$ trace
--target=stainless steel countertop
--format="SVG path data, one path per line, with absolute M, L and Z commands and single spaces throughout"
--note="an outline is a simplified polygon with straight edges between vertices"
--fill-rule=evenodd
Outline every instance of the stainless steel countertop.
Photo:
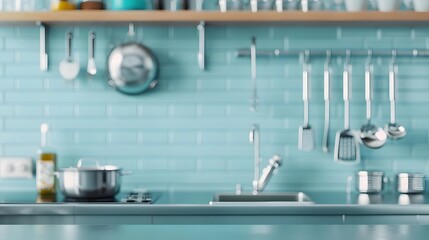
M 348 195 L 344 192 L 307 192 L 307 195 L 316 203 L 314 204 L 283 206 L 211 206 L 207 203 L 212 200 L 214 192 L 165 192 L 161 194 L 159 199 L 153 204 L 149 205 L 144 204 L 108 203 L 35 203 L 36 194 L 31 192 L 15 192 L 13 193 L 0 193 L 0 215 L 148 215 L 152 216 L 159 215 L 269 215 L 373 215 L 429 215 L 429 195 L 402 195 L 394 194 L 370 195 L 353 193 Z M 34 197 L 33 201 L 29 200 Z

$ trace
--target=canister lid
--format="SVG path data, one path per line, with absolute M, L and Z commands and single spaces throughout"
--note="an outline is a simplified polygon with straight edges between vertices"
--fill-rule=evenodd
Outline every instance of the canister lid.
M 426 176 L 422 173 L 399 173 L 398 172 L 397 177 L 402 178 L 410 178 L 408 177 L 415 178 L 423 178 Z
M 378 171 L 358 171 L 357 174 L 359 176 L 383 176 L 384 174 L 384 172 Z

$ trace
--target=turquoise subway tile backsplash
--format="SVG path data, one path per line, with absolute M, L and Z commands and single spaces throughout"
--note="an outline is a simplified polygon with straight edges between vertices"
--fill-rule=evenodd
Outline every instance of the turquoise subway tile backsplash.
M 344 56 L 333 57 L 330 154 L 322 153 L 321 143 L 324 116 L 323 99 L 323 58 L 311 59 L 311 87 L 310 120 L 316 135 L 316 150 L 312 152 L 301 152 L 297 150 L 298 128 L 303 122 L 301 64 L 299 58 L 258 58 L 257 68 L 260 109 L 255 113 L 248 111 L 248 100 L 251 94 L 250 59 L 235 57 L 235 49 L 249 47 L 251 36 L 256 36 L 258 48 L 278 48 L 282 49 L 369 48 L 380 49 L 429 48 L 429 28 L 295 27 L 268 26 L 262 27 L 207 27 L 207 70 L 201 73 L 197 64 L 197 30 L 193 27 L 168 27 L 136 26 L 137 38 L 153 50 L 161 63 L 159 87 L 140 96 L 125 96 L 107 86 L 105 75 L 106 56 L 113 45 L 126 40 L 127 27 L 53 26 L 49 28 L 49 44 L 50 70 L 46 73 L 39 70 L 38 28 L 26 26 L 2 27 L 0 29 L 0 154 L 4 156 L 35 156 L 39 143 L 39 129 L 42 122 L 50 123 L 52 130 L 49 141 L 57 150 L 59 167 L 75 165 L 80 157 L 95 157 L 105 164 L 116 164 L 134 172 L 132 176 L 123 177 L 126 187 L 167 190 L 234 190 L 237 182 L 250 191 L 253 172 L 253 146 L 249 144 L 248 133 L 252 124 L 260 124 L 262 165 L 276 152 L 284 156 L 284 164 L 268 186 L 267 190 L 345 190 L 347 177 L 359 169 L 379 169 L 390 175 L 400 171 L 421 171 L 429 175 L 429 117 L 428 104 L 429 79 L 428 59 L 399 58 L 398 101 L 398 121 L 407 126 L 408 134 L 405 139 L 389 143 L 381 150 L 372 150 L 362 147 L 362 162 L 358 165 L 341 165 L 334 162 L 332 152 L 336 130 L 343 128 L 342 77 Z M 389 121 L 388 78 L 389 58 L 375 57 L 373 122 L 381 126 Z M 365 122 L 364 77 L 364 57 L 353 57 L 351 115 L 351 126 L 357 130 Z M 65 57 L 64 44 L 65 31 L 74 32 L 73 51 L 81 66 L 80 78 L 70 82 L 61 79 L 58 70 L 59 62 Z M 96 30 L 96 61 L 99 73 L 95 78 L 88 78 L 86 73 L 87 55 L 87 35 L 90 30 Z M 34 188 L 34 181 L 20 181 L 0 180 L 0 187 Z

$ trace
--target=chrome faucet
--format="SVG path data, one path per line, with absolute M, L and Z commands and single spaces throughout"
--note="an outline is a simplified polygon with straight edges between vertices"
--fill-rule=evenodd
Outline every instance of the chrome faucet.
M 260 152 L 260 131 L 259 127 L 256 123 L 255 125 L 253 125 L 249 134 L 249 139 L 250 143 L 254 145 L 254 178 L 252 182 L 253 189 L 252 193 L 256 195 L 259 192 L 263 191 L 268 182 L 273 174 L 275 170 L 281 166 L 281 162 L 282 160 L 280 156 L 276 154 L 268 161 L 268 165 L 262 170 L 262 174 L 260 177 L 260 165 L 261 161 Z

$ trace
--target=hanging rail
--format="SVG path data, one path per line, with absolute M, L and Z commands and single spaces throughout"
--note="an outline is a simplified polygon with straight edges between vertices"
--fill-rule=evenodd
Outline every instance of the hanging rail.
M 327 50 L 314 49 L 286 50 L 275 49 L 271 50 L 259 50 L 255 53 L 259 57 L 288 57 L 299 56 L 303 54 L 307 51 L 311 51 L 310 52 L 311 57 L 326 57 Z M 368 57 L 368 51 L 371 50 L 373 55 L 374 56 L 387 57 L 391 57 L 394 49 L 386 50 L 372 50 L 370 48 L 366 49 L 355 49 L 357 50 L 349 49 L 335 49 L 331 50 L 331 56 L 346 56 L 346 51 L 350 50 L 352 56 L 364 57 Z M 396 50 L 398 57 L 429 57 L 429 50 L 423 49 L 406 49 L 402 50 Z M 237 57 L 242 58 L 246 57 L 250 57 L 250 48 L 241 48 L 243 49 L 238 49 L 235 53 Z

